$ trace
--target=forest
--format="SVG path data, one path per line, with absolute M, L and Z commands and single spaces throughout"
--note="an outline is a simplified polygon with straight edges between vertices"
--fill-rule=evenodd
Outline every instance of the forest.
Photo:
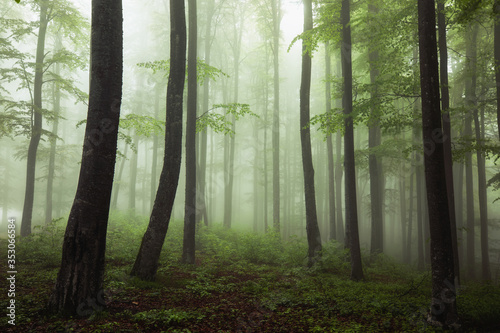
M 500 0 L 115 0 L 0 0 L 0 234 L 3 318 L 0 327 L 7 332 L 500 332 L 500 127 Z

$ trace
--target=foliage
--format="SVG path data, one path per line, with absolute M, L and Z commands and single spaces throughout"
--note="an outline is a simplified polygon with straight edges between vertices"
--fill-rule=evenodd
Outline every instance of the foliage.
M 134 129 L 136 134 L 143 137 L 150 137 L 153 135 L 159 135 L 164 134 L 165 128 L 165 122 L 156 119 L 150 116 L 131 113 L 132 114 L 127 114 L 124 118 L 120 119 L 120 127 L 124 129 Z
M 202 59 L 197 59 L 197 79 L 198 83 L 202 84 L 206 79 L 210 79 L 215 81 L 221 77 L 229 77 L 228 75 L 218 68 L 215 67 L 208 64 Z M 136 66 L 152 70 L 154 75 L 159 72 L 164 73 L 164 76 L 168 76 L 170 68 L 170 60 L 157 60 L 149 62 L 138 63 Z M 188 69 L 186 66 L 186 76 Z
M 208 126 L 217 133 L 221 133 L 225 135 L 229 134 L 231 136 L 235 135 L 232 125 L 232 119 L 230 120 L 226 117 L 231 116 L 236 120 L 247 115 L 253 116 L 259 118 L 259 116 L 250 110 L 250 104 L 234 103 L 228 104 L 216 104 L 209 110 L 197 117 L 196 126 L 196 132 L 203 132 Z M 213 111 L 218 109 L 223 109 L 224 113 L 223 115 L 213 112 Z

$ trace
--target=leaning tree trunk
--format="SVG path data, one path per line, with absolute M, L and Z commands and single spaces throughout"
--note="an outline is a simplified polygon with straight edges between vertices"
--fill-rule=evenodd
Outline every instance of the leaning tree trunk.
M 50 311 L 68 315 L 88 316 L 94 312 L 102 310 L 105 306 L 103 286 L 107 226 L 115 165 L 122 90 L 122 44 L 122 4 L 120 0 L 93 0 L 92 5 L 91 67 L 89 103 L 79 181 L 75 198 L 69 217 L 64 239 L 61 266 L 58 274 L 55 288 L 48 302 L 48 307 Z
M 308 265 L 312 265 L 320 254 L 322 248 L 319 228 L 317 218 L 314 179 L 314 170 L 312 160 L 310 130 L 308 125 L 310 118 L 310 96 L 311 74 L 311 55 L 304 42 L 303 44 L 302 67 L 300 93 L 300 133 L 302 152 L 302 158 L 304 181 L 305 204 L 306 212 L 306 227 L 308 243 Z M 304 32 L 311 30 L 313 25 L 312 14 L 312 0 L 304 0 Z
M 453 293 L 455 289 L 453 285 L 455 279 L 452 241 L 447 192 L 446 175 L 443 144 L 442 140 L 436 140 L 436 129 L 442 129 L 441 119 L 438 64 L 436 34 L 435 5 L 434 0 L 420 0 L 418 6 L 420 78 L 422 101 L 422 122 L 424 153 L 425 176 L 431 244 L 432 291 L 431 310 L 429 320 L 433 325 L 452 327 L 457 324 L 458 319 L 455 296 L 450 297 L 449 293 Z
M 197 100 L 197 9 L 196 4 L 197 0 L 188 0 L 189 31 L 188 48 L 188 75 L 187 110 L 186 133 L 185 150 L 186 148 L 186 170 L 185 205 L 184 227 L 182 263 L 195 264 L 195 237 L 197 209 L 196 196 L 197 192 L 196 185 L 196 134 Z
M 27 236 L 31 234 L 31 230 L 34 196 L 36 159 L 38 146 L 40 141 L 42 130 L 42 90 L 44 69 L 43 67 L 44 61 L 45 39 L 48 21 L 48 4 L 44 1 L 39 1 L 40 9 L 40 17 L 35 64 L 35 74 L 33 92 L 33 103 L 32 110 L 33 120 L 31 124 L 31 136 L 28 149 L 27 162 L 27 171 L 24 203 L 21 226 L 21 236 Z
M 181 164 L 182 144 L 183 93 L 184 89 L 186 62 L 186 32 L 185 9 L 184 0 L 170 0 L 170 20 L 171 24 L 170 45 L 170 60 L 171 64 L 167 90 L 165 149 L 163 168 L 160 177 L 159 184 L 148 227 L 143 237 L 139 251 L 130 274 L 144 280 L 154 280 L 156 274 L 161 251 L 168 228 L 178 183 Z

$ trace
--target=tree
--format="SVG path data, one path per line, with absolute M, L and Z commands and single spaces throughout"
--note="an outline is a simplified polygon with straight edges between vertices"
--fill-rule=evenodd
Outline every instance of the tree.
M 273 113 L 272 139 L 273 155 L 273 227 L 276 232 L 280 232 L 280 180 L 279 139 L 280 132 L 279 129 L 279 105 L 280 101 L 279 64 L 279 48 L 281 12 L 281 0 L 271 0 L 273 31 L 273 67 L 274 71 L 273 76 L 273 86 L 274 92 Z
M 181 163 L 182 143 L 182 111 L 186 64 L 186 31 L 185 8 L 183 0 L 170 0 L 170 24 L 171 28 L 170 39 L 170 64 L 167 93 L 164 165 L 160 177 L 158 189 L 147 229 L 143 237 L 139 251 L 130 274 L 144 280 L 154 280 L 161 251 L 168 228 L 178 183 Z
M 494 24 L 494 61 L 496 90 L 497 126 L 498 133 L 500 139 L 500 0 L 494 0 L 493 4 Z
M 92 5 L 92 14 L 91 67 L 89 105 L 79 180 L 74 202 L 70 213 L 64 238 L 62 260 L 54 290 L 48 302 L 48 309 L 53 312 L 69 315 L 87 316 L 102 309 L 105 305 L 103 297 L 103 286 L 107 224 L 115 164 L 122 89 L 122 47 L 123 43 L 122 30 L 122 4 L 120 0 L 109 1 L 103 0 L 93 0 Z
M 356 181 L 355 170 L 354 147 L 353 120 L 352 111 L 353 113 L 352 78 L 351 34 L 350 23 L 350 0 L 343 0 L 340 17 L 342 26 L 342 41 L 341 52 L 342 72 L 344 88 L 343 101 L 344 114 L 345 118 L 344 123 L 345 130 L 344 139 L 344 157 L 345 179 L 345 200 L 346 222 L 346 243 L 350 249 L 351 261 L 351 279 L 356 281 L 363 279 L 363 273 L 361 259 L 361 253 L 359 239 L 358 222 L 356 197 Z
M 311 74 L 311 56 L 312 50 L 308 50 L 306 43 L 303 40 L 302 49 L 302 64 L 300 94 L 300 135 L 302 151 L 302 158 L 304 181 L 305 207 L 306 211 L 306 227 L 308 243 L 308 266 L 312 265 L 317 259 L 322 249 L 320 233 L 317 218 L 315 193 L 314 178 L 314 170 L 312 160 L 310 133 L 309 123 L 310 119 L 310 96 Z M 312 0 L 304 0 L 304 33 L 313 29 Z
M 431 243 L 432 293 L 431 312 L 428 320 L 431 324 L 446 327 L 453 327 L 458 324 L 458 318 L 454 293 L 451 298 L 449 294 L 454 292 L 453 284 L 455 280 L 451 228 L 448 202 L 441 117 L 439 87 L 439 76 L 437 51 L 435 5 L 434 0 L 420 0 L 418 4 L 418 26 L 421 92 L 422 98 L 422 128 L 423 136 L 425 173 Z
M 333 154 L 333 146 L 331 134 L 329 134 L 326 139 L 327 143 L 328 173 L 328 193 L 329 221 L 329 239 L 333 240 L 337 239 L 336 224 L 335 190 L 335 177 L 334 173 L 335 169 Z M 331 57 L 329 49 L 329 42 L 326 40 L 325 45 L 325 111 L 330 112 L 332 108 L 331 102 L 331 85 L 330 81 L 331 71 Z
M 185 200 L 184 233 L 183 245 L 182 262 L 192 264 L 195 262 L 195 235 L 196 221 L 197 205 L 196 201 L 197 197 L 196 168 L 196 129 L 197 107 L 197 31 L 197 15 L 196 0 L 189 0 L 188 3 L 189 8 L 188 12 L 189 18 L 188 57 L 188 82 L 186 136 L 186 140 L 185 144 L 186 150 L 186 177 Z
M 44 68 L 45 46 L 45 40 L 48 23 L 51 15 L 47 13 L 49 5 L 46 1 L 40 1 L 40 14 L 35 65 L 35 76 L 33 86 L 33 107 L 32 105 L 33 120 L 31 126 L 31 135 L 28 149 L 27 164 L 27 169 L 25 195 L 21 225 L 21 236 L 28 236 L 31 232 L 32 215 L 33 209 L 35 181 L 36 155 L 42 132 L 42 91 Z

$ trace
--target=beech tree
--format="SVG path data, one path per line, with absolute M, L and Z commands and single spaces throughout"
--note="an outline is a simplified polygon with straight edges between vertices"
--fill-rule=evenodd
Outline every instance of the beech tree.
M 91 69 L 89 103 L 79 180 L 74 202 L 69 216 L 64 239 L 61 265 L 58 274 L 55 287 L 48 303 L 48 309 L 53 312 L 69 315 L 87 316 L 105 307 L 103 287 L 107 225 L 115 165 L 122 90 L 123 55 L 122 50 L 123 41 L 122 32 L 122 0 L 92 0 L 92 10 Z
M 455 278 L 450 218 L 447 192 L 442 129 L 439 88 L 439 77 L 436 34 L 436 17 L 434 0 L 420 0 L 418 4 L 418 22 L 420 73 L 420 79 L 422 99 L 422 125 L 424 152 L 425 180 L 427 191 L 427 197 L 431 243 L 432 295 L 430 316 L 428 320 L 431 324 L 448 328 L 452 328 L 459 324 L 453 285 Z
M 143 237 L 139 251 L 130 274 L 144 280 L 154 280 L 157 271 L 159 258 L 169 224 L 178 183 L 181 164 L 182 144 L 182 121 L 183 115 L 182 111 L 186 64 L 186 29 L 185 8 L 183 0 L 170 0 L 170 61 L 167 94 L 164 165 L 160 177 L 159 184 L 148 227 Z

